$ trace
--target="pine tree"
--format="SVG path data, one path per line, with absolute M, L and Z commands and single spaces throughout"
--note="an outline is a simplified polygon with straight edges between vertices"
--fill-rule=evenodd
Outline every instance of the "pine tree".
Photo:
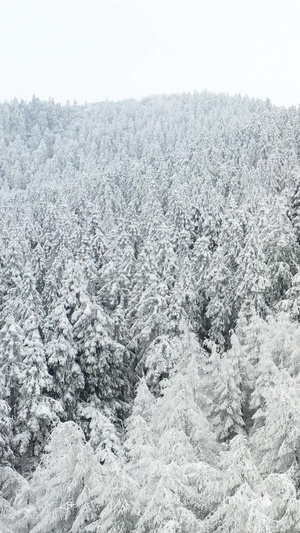
M 82 430 L 73 422 L 59 423 L 52 433 L 51 438 L 41 464 L 36 471 L 31 482 L 35 496 L 35 506 L 37 511 L 35 523 L 31 533 L 47 533 L 51 531 L 59 531 L 66 533 L 72 531 L 78 531 L 76 520 L 86 527 L 96 519 L 101 508 L 97 503 L 102 479 L 100 466 L 89 444 L 86 444 Z M 86 528 L 80 531 L 88 531 Z
M 11 449 L 12 437 L 12 420 L 10 416 L 10 410 L 9 406 L 3 397 L 5 397 L 5 393 L 3 385 L 0 380 L 0 466 L 2 467 L 7 464 L 11 462 L 13 458 L 13 453 Z
M 152 419 L 152 413 L 155 399 L 149 390 L 145 379 L 141 378 L 138 385 L 137 391 L 132 408 L 131 414 L 126 421 L 126 433 L 125 448 L 132 462 L 132 468 L 139 467 L 138 462 L 141 461 L 146 460 L 152 455 L 156 456 L 155 437 L 152 431 L 151 423 Z
M 271 285 L 269 269 L 267 263 L 257 225 L 257 221 L 253 220 L 250 226 L 248 235 L 245 241 L 245 246 L 241 252 L 237 260 L 239 266 L 236 272 L 236 284 L 237 288 L 236 297 L 236 304 L 240 310 L 241 303 L 248 299 L 253 303 L 256 312 L 265 317 L 268 310 L 269 300 L 268 292 Z
M 297 467 L 299 452 L 299 409 L 298 407 L 299 389 L 297 381 L 289 376 L 285 370 L 281 370 L 275 380 L 274 386 L 266 390 L 265 395 L 266 406 L 263 411 L 265 419 L 264 425 L 258 428 L 253 435 L 253 445 L 259 461 L 261 471 L 265 473 L 285 473 L 292 467 Z M 262 414 L 259 412 L 254 418 Z
M 29 315 L 24 324 L 25 333 L 24 348 L 24 358 L 22 362 L 22 371 L 20 374 L 20 381 L 21 383 L 18 400 L 16 406 L 16 415 L 17 419 L 15 431 L 14 444 L 20 455 L 27 453 L 31 456 L 39 455 L 40 452 L 50 431 L 54 424 L 58 422 L 58 418 L 57 414 L 61 411 L 61 405 L 50 397 L 48 392 L 51 387 L 51 378 L 47 369 L 44 348 L 35 319 L 34 315 Z
M 227 441 L 232 439 L 235 435 L 244 433 L 244 423 L 242 409 L 242 403 L 243 399 L 236 367 L 229 354 L 225 354 L 223 357 L 216 360 L 212 371 L 210 387 L 211 392 L 210 396 L 211 402 L 210 416 L 214 425 L 220 441 Z
M 105 461 L 101 470 L 102 480 L 101 486 L 94 487 L 91 491 L 86 494 L 81 494 L 76 502 L 80 507 L 77 517 L 72 527 L 72 532 L 77 533 L 87 532 L 98 533 L 98 531 L 116 533 L 131 533 L 134 529 L 137 517 L 135 515 L 134 506 L 137 496 L 137 486 L 126 471 L 126 465 L 110 451 L 105 455 Z M 95 513 L 92 522 L 87 514 L 85 508 L 88 503 L 88 498 L 91 500 L 90 508 L 98 507 L 98 517 Z M 94 501 L 94 494 L 97 495 Z M 86 526 L 88 520 L 90 523 Z
M 61 402 L 64 412 L 64 417 L 68 419 L 74 419 L 78 400 L 84 387 L 84 378 L 80 367 L 77 361 L 77 347 L 74 339 L 73 328 L 67 315 L 64 301 L 61 297 L 53 306 L 52 312 L 48 315 L 44 324 L 45 346 L 45 351 L 48 367 L 51 373 L 52 377 L 50 388 L 53 396 Z
M 241 435 L 237 435 L 232 439 L 228 450 L 222 452 L 220 464 L 221 474 L 221 479 L 217 487 L 217 493 L 219 490 L 219 505 L 211 515 L 206 519 L 207 531 L 212 532 L 219 532 L 223 531 L 237 533 L 240 531 L 247 531 L 247 533 L 253 533 L 257 531 L 264 533 L 270 533 L 273 529 L 273 521 L 265 511 L 265 507 L 264 502 L 266 490 L 255 466 L 253 460 L 247 447 L 246 439 Z
M 124 412 L 129 395 L 129 391 L 131 384 L 128 378 L 128 365 L 129 355 L 125 347 L 113 340 L 111 334 L 112 324 L 110 319 L 99 306 L 91 302 L 86 296 L 82 296 L 81 305 L 78 310 L 73 313 L 72 317 L 74 336 L 77 346 L 80 365 L 85 381 L 85 386 L 82 396 L 85 401 L 93 401 L 95 405 L 111 409 L 114 414 Z
M 289 475 L 283 474 L 270 474 L 265 481 L 266 486 L 271 498 L 269 506 L 270 514 L 275 523 L 274 532 L 286 531 L 288 533 L 292 533 L 297 530 L 300 518 L 300 508 L 299 501 L 297 498 L 296 489 Z

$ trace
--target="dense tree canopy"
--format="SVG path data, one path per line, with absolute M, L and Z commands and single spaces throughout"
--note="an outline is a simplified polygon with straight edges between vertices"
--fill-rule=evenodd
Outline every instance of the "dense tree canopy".
M 140 101 L 63 106 L 35 98 L 29 103 L 15 101 L 0 105 L 0 530 L 6 533 L 123 533 L 298 532 L 300 520 L 300 379 L 300 112 L 295 108 L 283 109 L 261 101 L 206 93 L 148 98 Z

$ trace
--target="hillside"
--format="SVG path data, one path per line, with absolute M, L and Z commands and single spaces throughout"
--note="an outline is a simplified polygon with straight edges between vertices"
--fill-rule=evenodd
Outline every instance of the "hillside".
M 62 106 L 34 98 L 30 103 L 14 101 L 0 106 L 0 533 L 269 533 L 298 533 L 300 515 L 300 110 L 274 107 L 270 102 L 207 93 L 154 97 L 139 101 Z

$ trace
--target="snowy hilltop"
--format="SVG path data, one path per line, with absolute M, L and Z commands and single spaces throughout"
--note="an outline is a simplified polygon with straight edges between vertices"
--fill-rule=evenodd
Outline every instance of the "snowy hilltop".
M 299 533 L 300 521 L 300 110 L 275 107 L 271 102 L 206 93 L 147 98 L 143 100 L 67 106 L 34 99 L 29 103 L 15 101 L 0 105 L 0 533 Z

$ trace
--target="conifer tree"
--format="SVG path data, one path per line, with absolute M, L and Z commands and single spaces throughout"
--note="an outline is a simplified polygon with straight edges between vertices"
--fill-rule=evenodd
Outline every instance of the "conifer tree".
M 229 354 L 225 354 L 224 357 L 214 362 L 216 363 L 212 373 L 210 386 L 211 390 L 210 398 L 212 402 L 210 412 L 210 416 L 214 425 L 220 441 L 227 441 L 232 439 L 235 435 L 244 433 L 244 423 L 242 409 L 242 403 L 243 399 L 237 375 L 237 370 Z
M 41 464 L 35 473 L 32 482 L 33 489 L 35 494 L 35 503 L 36 511 L 35 525 L 31 531 L 35 533 L 41 533 L 58 530 L 64 533 L 71 531 L 78 531 L 78 522 L 80 522 L 81 531 L 87 531 L 86 526 L 95 520 L 101 508 L 97 504 L 101 482 L 101 470 L 90 445 L 86 444 L 82 430 L 73 422 L 59 423 L 53 432 L 45 455 Z
M 298 384 L 295 379 L 290 377 L 286 371 L 283 370 L 278 373 L 275 380 L 274 387 L 268 388 L 265 392 L 265 400 L 266 404 L 263 410 L 265 421 L 263 425 L 257 429 L 253 435 L 252 441 L 255 452 L 259 461 L 261 472 L 268 473 L 285 473 L 292 467 L 297 467 L 299 452 L 299 410 L 298 406 L 299 390 Z M 253 417 L 262 415 L 260 412 Z

